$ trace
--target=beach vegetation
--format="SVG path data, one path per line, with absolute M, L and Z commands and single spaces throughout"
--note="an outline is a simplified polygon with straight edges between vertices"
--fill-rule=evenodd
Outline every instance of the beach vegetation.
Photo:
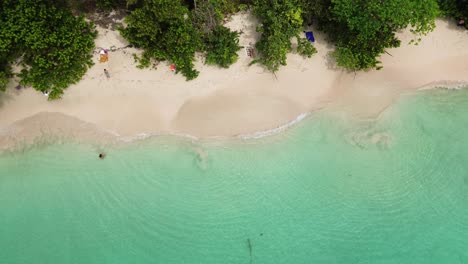
M 195 28 L 201 33 L 203 44 L 203 49 L 206 53 L 205 64 L 217 65 L 224 68 L 228 68 L 232 64 L 238 59 L 237 51 L 240 50 L 239 41 L 239 33 L 232 31 L 228 28 L 222 25 L 225 15 L 235 10 L 233 2 L 225 0 L 194 0 L 193 11 L 193 21 Z
M 191 8 L 195 9 L 199 9 L 200 6 L 203 5 L 203 2 L 209 2 L 214 5 L 219 12 L 224 16 L 235 13 L 236 12 L 248 9 L 249 5 L 250 3 L 251 5 L 252 0 L 185 0 L 185 1 Z
M 9 82 L 9 80 L 11 77 L 11 76 L 7 70 L 4 70 L 0 69 L 0 91 L 5 91 L 6 87 Z
M 215 64 L 226 68 L 238 59 L 237 51 L 241 48 L 238 44 L 239 34 L 221 25 L 225 14 L 231 10 L 232 2 L 225 0 L 200 0 L 187 2 L 179 0 L 142 0 L 131 2 L 139 5 L 125 18 L 126 26 L 119 29 L 121 33 L 132 45 L 144 49 L 143 54 L 135 59 L 140 63 L 138 67 L 142 68 L 150 66 L 152 60 L 159 61 L 166 60 L 177 66 L 176 72 L 180 72 L 189 80 L 196 78 L 199 73 L 194 66 L 195 52 L 206 52 L 206 64 Z
M 118 10 L 127 8 L 127 0 L 53 0 L 55 6 L 71 10 L 75 14 L 87 14 L 97 12 L 102 12 L 107 13 L 112 10 Z
M 198 30 L 195 30 L 188 7 L 179 0 L 144 0 L 141 6 L 132 11 L 125 19 L 127 26 L 120 28 L 121 35 L 128 40 L 132 45 L 144 49 L 141 59 L 144 61 L 151 59 L 158 61 L 167 60 L 177 65 L 177 72 L 180 72 L 189 80 L 196 78 L 199 73 L 194 67 L 195 52 L 202 47 L 201 37 Z
M 320 29 L 326 32 L 331 40 L 335 42 L 336 48 L 332 55 L 336 60 L 337 65 L 354 71 L 381 67 L 378 57 L 389 48 L 399 47 L 400 41 L 396 36 L 396 32 L 411 26 L 411 32 L 417 36 L 424 35 L 433 30 L 435 26 L 435 19 L 439 12 L 437 0 L 390 0 L 386 1 L 374 0 L 305 0 L 306 10 L 305 17 L 317 21 Z
M 305 38 L 298 38 L 297 49 L 297 53 L 303 56 L 304 57 L 311 58 L 317 51 L 316 49 L 310 41 Z
M 102 10 L 109 10 L 117 8 L 125 7 L 127 3 L 127 1 L 125 0 L 96 0 L 95 4 L 97 8 L 101 9 Z
M 43 0 L 3 0 L 2 5 L 2 15 L 0 19 L 0 52 L 2 76 L 11 77 L 8 70 L 13 62 L 18 63 L 22 70 L 17 75 L 20 79 L 20 85 L 30 86 L 42 92 L 49 92 L 49 99 L 55 99 L 60 98 L 64 90 L 70 85 L 79 81 L 93 63 L 91 53 L 94 47 L 94 40 L 96 33 L 92 24 L 88 22 L 82 17 L 75 17 L 70 10 L 62 8 L 53 1 Z
M 292 51 L 292 38 L 296 38 L 300 44 L 299 52 L 308 56 L 315 53 L 315 48 L 311 45 L 305 43 L 306 40 L 301 40 L 300 34 L 302 33 L 303 23 L 303 15 L 302 2 L 299 0 L 253 0 L 253 12 L 259 19 L 261 24 L 256 30 L 261 33 L 261 38 L 256 44 L 256 48 L 260 57 L 254 61 L 263 64 L 269 70 L 273 72 L 278 71 L 279 67 L 286 65 L 287 54 Z
M 207 35 L 205 43 L 205 48 L 207 52 L 206 57 L 206 64 L 217 65 L 224 68 L 227 68 L 238 60 L 238 56 L 237 52 L 240 50 L 239 41 L 239 33 L 231 30 L 221 25 L 219 25 L 214 28 L 214 30 Z
M 468 0 L 438 0 L 438 2 L 442 15 L 454 19 L 456 23 L 460 23 L 460 21 L 464 21 L 464 23 L 459 26 L 464 26 L 467 30 L 468 28 Z
M 196 28 L 203 34 L 208 34 L 212 32 L 217 26 L 221 24 L 224 17 L 224 12 L 226 11 L 228 2 L 225 0 L 193 0 L 193 22 Z

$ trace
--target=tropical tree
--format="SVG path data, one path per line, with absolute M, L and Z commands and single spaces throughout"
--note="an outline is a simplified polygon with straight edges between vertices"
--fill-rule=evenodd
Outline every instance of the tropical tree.
M 195 51 L 205 51 L 207 56 L 206 63 L 227 67 L 238 59 L 237 52 L 240 48 L 238 44 L 238 34 L 221 25 L 227 5 L 227 0 L 197 0 L 187 3 L 180 0 L 133 0 L 127 4 L 135 4 L 139 6 L 125 19 L 127 26 L 120 29 L 122 35 L 132 44 L 145 50 L 140 57 L 136 57 L 140 64 L 140 68 L 149 66 L 151 60 L 161 61 L 166 59 L 177 66 L 177 72 L 181 72 L 188 80 L 196 78 L 199 73 L 194 67 Z
M 377 58 L 388 48 L 398 47 L 400 43 L 395 34 L 399 30 L 411 26 L 413 32 L 416 36 L 423 35 L 431 31 L 435 26 L 434 21 L 439 12 L 436 0 L 389 0 L 385 1 L 377 0 L 305 0 L 310 6 L 307 16 L 314 18 L 319 22 L 320 28 L 327 32 L 329 37 L 336 42 L 337 47 L 333 55 L 338 65 L 353 70 L 360 70 L 381 67 Z
M 438 3 L 442 12 L 442 14 L 448 17 L 454 18 L 457 22 L 461 20 L 465 21 L 464 27 L 468 29 L 468 0 L 438 0 Z
M 109 10 L 111 9 L 125 7 L 127 3 L 127 1 L 125 0 L 96 0 L 96 7 L 105 10 Z
M 265 66 L 269 70 L 273 72 L 277 71 L 281 65 L 286 65 L 287 53 L 292 51 L 291 38 L 297 38 L 300 46 L 299 51 L 309 57 L 316 52 L 314 47 L 306 41 L 303 41 L 299 35 L 302 31 L 303 17 L 302 2 L 299 0 L 253 0 L 253 10 L 262 24 L 257 29 L 261 34 L 261 39 L 256 43 L 256 47 L 261 57 L 256 60 Z
M 220 25 L 224 17 L 223 10 L 227 2 L 224 0 L 193 0 L 193 21 L 196 28 L 201 32 L 205 34 L 209 34 L 219 25 Z
M 5 67 L 7 66 L 6 64 L 2 64 L 1 66 L 0 64 L 0 91 L 5 91 L 5 90 L 10 78 L 11 78 L 11 69 Z
M 53 0 L 57 6 L 65 7 L 74 11 L 82 12 L 86 12 L 105 11 L 109 11 L 113 9 L 119 9 L 127 7 L 127 0 Z
M 202 37 L 204 50 L 206 53 L 206 58 L 205 62 L 208 64 L 217 65 L 224 68 L 228 68 L 232 64 L 238 59 L 238 50 L 240 50 L 239 41 L 239 32 L 234 32 L 222 25 L 224 15 L 231 8 L 228 0 L 194 0 L 193 7 L 193 22 L 195 27 L 200 33 Z
M 193 26 L 190 13 L 188 7 L 179 0 L 143 0 L 140 7 L 136 8 L 125 20 L 127 26 L 120 29 L 122 35 L 132 44 L 145 50 L 140 60 L 143 66 L 148 66 L 151 59 L 158 60 L 168 60 L 177 65 L 177 71 L 182 73 L 188 81 L 198 76 L 199 72 L 194 68 L 195 52 L 202 47 L 200 34 Z
M 2 15 L 0 19 L 0 72 L 2 72 L 3 78 L 11 76 L 9 69 L 12 62 L 17 61 L 23 66 L 19 75 L 21 79 L 20 84 L 33 86 L 37 90 L 50 92 L 49 99 L 60 98 L 64 90 L 70 85 L 79 81 L 92 64 L 92 57 L 90 53 L 94 47 L 94 39 L 96 35 L 93 25 L 85 21 L 84 17 L 74 17 L 70 11 L 57 6 L 55 2 L 46 0 L 3 0 L 2 5 Z
M 214 28 L 212 32 L 208 33 L 205 40 L 205 47 L 207 52 L 206 57 L 206 63 L 209 64 L 219 65 L 220 67 L 227 68 L 232 64 L 237 61 L 238 57 L 237 51 L 240 50 L 239 41 L 239 33 L 231 31 L 227 28 L 223 26 L 219 25 Z

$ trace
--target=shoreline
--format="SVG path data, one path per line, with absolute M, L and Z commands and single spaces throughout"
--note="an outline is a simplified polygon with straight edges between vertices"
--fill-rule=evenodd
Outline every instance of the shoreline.
M 16 122 L 6 127 L 0 127 L 0 154 L 22 150 L 39 145 L 44 145 L 70 143 L 82 143 L 95 145 L 98 148 L 105 148 L 119 146 L 138 142 L 157 137 L 173 137 L 181 141 L 189 141 L 192 143 L 210 141 L 254 141 L 272 137 L 279 136 L 285 132 L 301 124 L 306 121 L 319 111 L 324 110 L 334 110 L 327 107 L 310 112 L 302 113 L 292 120 L 288 122 L 267 130 L 255 131 L 251 133 L 232 135 L 216 135 L 204 137 L 199 137 L 194 135 L 178 133 L 143 133 L 130 136 L 121 135 L 114 131 L 104 129 L 99 127 L 94 124 L 83 121 L 72 116 L 68 116 L 61 113 L 43 112 Z M 417 93 L 430 90 L 438 89 L 455 90 L 468 89 L 468 82 L 448 84 L 444 81 L 444 85 L 437 83 L 426 86 L 417 89 L 409 90 L 399 95 L 411 93 Z M 374 116 L 368 117 L 352 116 L 358 120 L 366 121 L 370 119 L 377 120 L 382 114 L 393 105 L 388 105 L 384 110 Z M 341 109 L 337 111 L 345 112 L 345 110 Z M 29 133 L 32 129 L 36 133 Z M 64 128 L 60 127 L 65 124 Z
M 119 50 L 110 53 L 109 63 L 101 64 L 97 62 L 86 74 L 81 82 L 68 88 L 62 100 L 49 102 L 42 94 L 29 88 L 18 92 L 11 88 L 0 98 L 0 150 L 11 144 L 4 131 L 23 125 L 36 116 L 40 116 L 35 125 L 22 131 L 16 131 L 17 137 L 36 138 L 38 129 L 84 138 L 93 137 L 91 132 L 80 129 L 97 130 L 123 139 L 144 138 L 159 135 L 173 135 L 196 139 L 225 138 L 257 138 L 280 133 L 304 119 L 310 113 L 323 108 L 340 109 L 355 116 L 374 117 L 386 109 L 404 92 L 439 87 L 468 86 L 468 32 L 459 29 L 444 20 L 436 20 L 436 30 L 423 38 L 418 46 L 405 44 L 413 37 L 407 32 L 400 33 L 401 47 L 390 50 L 380 58 L 384 67 L 381 71 L 372 70 L 355 74 L 336 69 L 330 62 L 326 53 L 333 49 L 321 32 L 316 32 L 316 48 L 320 52 L 307 60 L 295 54 L 288 54 L 288 65 L 281 68 L 275 77 L 257 65 L 248 66 L 250 59 L 242 49 L 238 61 L 227 70 L 205 65 L 200 60 L 196 64 L 201 73 L 198 79 L 186 82 L 180 74 L 173 76 L 165 62 L 160 63 L 157 70 L 137 70 L 131 54 L 139 51 L 132 48 L 123 48 L 128 45 L 116 32 L 109 29 L 98 28 L 99 34 L 95 47 L 115 47 Z M 246 46 L 259 37 L 255 29 L 257 22 L 249 13 L 241 13 L 234 16 L 226 25 L 235 30 L 243 30 L 239 45 Z M 50 128 L 43 127 L 47 122 L 40 124 L 47 112 L 52 113 Z M 102 71 L 105 67 L 110 70 L 111 79 L 107 81 Z M 70 117 L 73 121 L 65 120 L 64 116 Z M 76 131 L 72 131 L 75 126 L 81 127 Z

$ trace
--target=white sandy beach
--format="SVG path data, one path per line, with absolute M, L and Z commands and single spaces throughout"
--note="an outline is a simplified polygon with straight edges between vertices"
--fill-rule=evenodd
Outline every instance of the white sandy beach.
M 95 53 L 95 64 L 87 73 L 81 82 L 68 88 L 62 100 L 50 101 L 42 94 L 29 88 L 18 91 L 12 88 L 0 97 L 0 132 L 0 139 L 13 130 L 16 135 L 36 133 L 46 127 L 54 127 L 58 131 L 64 131 L 79 119 L 87 126 L 80 126 L 85 130 L 92 126 L 123 136 L 134 136 L 142 133 L 161 134 L 188 134 L 200 137 L 237 135 L 272 129 L 293 120 L 302 113 L 310 112 L 325 106 L 342 108 L 354 114 L 368 116 L 377 114 L 388 106 L 404 91 L 442 84 L 452 85 L 468 82 L 468 31 L 460 29 L 446 21 L 438 20 L 435 31 L 424 37 L 419 45 L 407 45 L 412 36 L 409 32 L 401 32 L 402 46 L 388 51 L 392 56 L 386 54 L 381 58 L 384 68 L 355 74 L 336 69 L 327 58 L 327 53 L 333 48 L 320 32 L 314 31 L 316 38 L 315 45 L 319 52 L 308 60 L 294 54 L 288 55 L 288 65 L 281 68 L 276 77 L 258 65 L 248 66 L 251 59 L 241 49 L 239 61 L 228 70 L 204 65 L 202 61 L 196 62 L 200 75 L 196 80 L 187 82 L 182 75 L 171 73 L 167 63 L 161 62 L 156 70 L 137 68 L 132 56 L 137 50 L 130 48 L 118 50 L 109 54 L 109 62 L 100 64 Z M 245 46 L 254 42 L 258 35 L 255 31 L 256 22 L 248 13 L 234 15 L 227 25 L 233 29 L 242 31 L 240 44 Z M 128 43 L 115 31 L 99 28 L 99 35 L 95 45 L 100 48 L 125 47 Z M 108 81 L 103 72 L 105 68 L 109 70 L 111 77 Z M 36 120 L 34 127 L 30 127 L 32 120 Z M 74 127 L 74 134 L 79 133 Z M 17 85 L 12 81 L 11 87 Z

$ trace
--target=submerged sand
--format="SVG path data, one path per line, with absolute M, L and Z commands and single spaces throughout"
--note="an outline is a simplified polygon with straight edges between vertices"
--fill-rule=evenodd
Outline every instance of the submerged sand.
M 187 82 L 182 75 L 170 73 L 168 64 L 161 62 L 156 69 L 137 69 L 132 54 L 142 51 L 127 47 L 128 43 L 116 31 L 100 28 L 96 45 L 98 49 L 116 47 L 116 51 L 110 52 L 108 63 L 99 63 L 97 51 L 94 58 L 96 63 L 87 73 L 81 82 L 70 87 L 61 100 L 48 101 L 46 96 L 30 88 L 17 91 L 12 88 L 0 97 L 0 143 L 4 147 L 11 144 L 12 135 L 20 138 L 32 136 L 45 129 L 54 133 L 62 132 L 73 137 L 85 136 L 90 129 L 98 129 L 115 135 L 129 137 L 143 134 L 189 134 L 199 137 L 222 136 L 232 136 L 273 129 L 291 121 L 301 114 L 313 111 L 324 106 L 343 109 L 354 115 L 374 116 L 390 105 L 404 91 L 440 85 L 451 86 L 468 83 L 468 31 L 459 29 L 447 21 L 438 20 L 436 29 L 425 37 L 418 45 L 408 45 L 413 37 L 408 30 L 399 34 L 402 44 L 400 48 L 392 49 L 380 58 L 384 66 L 383 70 L 353 73 L 337 69 L 327 55 L 333 48 L 320 32 L 315 31 L 317 54 L 310 59 L 305 59 L 296 54 L 288 54 L 288 65 L 274 75 L 258 65 L 248 66 L 251 61 L 244 50 L 239 51 L 239 61 L 228 69 L 206 66 L 200 56 L 196 64 L 201 74 L 196 80 Z M 240 43 L 243 47 L 254 43 L 259 36 L 255 29 L 257 22 L 249 13 L 238 13 L 227 24 L 231 29 L 242 31 Z M 108 69 L 111 75 L 109 80 L 104 74 L 103 69 Z

